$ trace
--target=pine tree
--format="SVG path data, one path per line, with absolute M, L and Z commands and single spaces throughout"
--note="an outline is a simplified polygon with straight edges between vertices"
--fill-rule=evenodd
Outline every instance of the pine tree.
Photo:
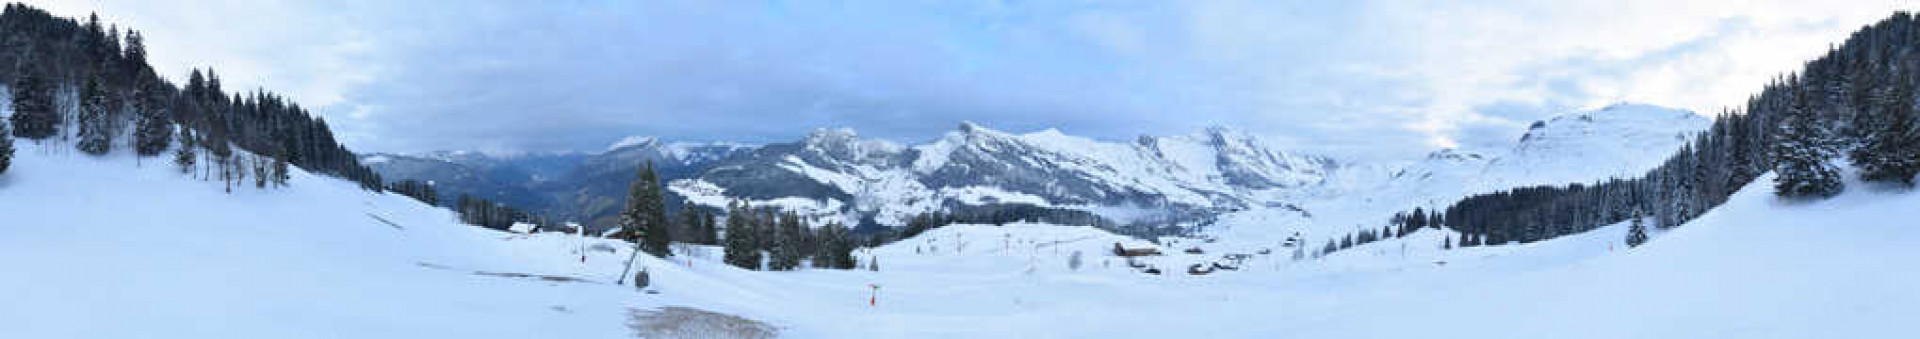
M 702 238 L 702 243 L 710 245 L 719 245 L 719 237 L 717 227 L 716 217 L 714 213 L 703 208 L 699 213 L 701 216 L 701 229 L 700 234 Z
M 76 122 L 78 130 L 79 142 L 75 145 L 79 150 L 92 155 L 103 155 L 111 149 L 113 132 L 109 130 L 110 121 L 107 92 L 98 79 L 90 78 L 84 83 L 80 99 L 81 108 Z
M 1859 170 L 1861 179 L 1865 181 L 1882 182 L 1890 182 L 1909 187 L 1913 186 L 1915 174 L 1920 173 L 1920 122 L 1915 122 L 1916 116 L 1912 106 L 1904 103 L 1912 100 L 1912 91 L 1905 89 L 1911 85 L 1903 83 L 1899 91 L 1905 99 L 1897 101 L 1885 114 L 1890 115 L 1881 119 L 1886 122 L 1868 134 L 1862 145 L 1851 151 L 1849 155 L 1852 162 Z
M 138 90 L 136 97 L 137 118 L 135 128 L 135 143 L 134 148 L 138 156 L 151 156 L 158 155 L 170 145 L 172 136 L 172 123 L 169 119 L 170 115 L 166 110 L 169 104 L 163 89 L 159 87 L 156 80 L 145 80 Z M 130 35 L 130 38 L 137 38 L 137 35 Z M 133 40 L 134 44 L 139 41 Z
M 203 144 L 207 146 L 208 152 L 212 157 L 212 161 L 206 165 L 209 171 L 218 169 L 218 178 L 226 185 L 225 192 L 231 193 L 231 187 L 234 176 L 230 165 L 233 157 L 233 153 L 229 135 L 224 123 L 215 120 L 214 126 L 204 139 Z
M 42 140 L 56 135 L 56 128 L 60 123 L 61 116 L 54 111 L 52 89 L 45 79 L 32 71 L 25 71 L 16 77 L 10 89 L 13 100 L 11 104 L 14 112 L 10 117 L 14 129 L 13 134 L 20 137 L 35 140 Z
M 1779 126 L 1772 150 L 1776 163 L 1775 193 L 1784 197 L 1829 197 L 1837 194 L 1843 189 L 1839 172 L 1827 161 L 1832 157 L 1824 128 L 1803 114 L 1789 114 Z
M 682 241 L 689 243 L 705 244 L 704 234 L 702 224 L 702 218 L 698 210 L 690 203 L 683 206 L 677 214 L 677 222 L 679 229 L 675 231 L 675 235 L 682 237 Z
M 756 221 L 752 220 L 755 213 L 748 207 L 736 202 L 729 204 L 725 237 L 724 260 L 727 264 L 745 269 L 754 270 L 760 269 L 761 255 L 756 245 L 758 241 L 753 238 L 758 232 L 752 229 Z
M 797 214 L 789 212 L 780 214 L 774 226 L 773 246 L 769 263 L 769 269 L 778 271 L 791 270 L 797 267 L 805 254 L 802 244 L 805 241 L 802 234 L 802 226 Z
M 770 262 L 777 239 L 778 218 L 773 208 L 769 207 L 762 207 L 758 211 L 753 213 L 756 216 L 751 220 L 755 221 L 754 225 L 749 229 L 755 233 L 750 239 L 754 240 L 753 246 L 758 253 L 765 253 Z
M 652 163 L 648 162 L 638 173 L 638 178 L 630 186 L 626 207 L 621 213 L 620 226 L 629 231 L 629 240 L 640 244 L 642 251 L 660 257 L 668 257 L 672 255 L 670 247 L 671 235 L 665 214 L 664 197 L 660 190 L 660 185 Z
M 14 152 L 13 139 L 11 135 L 11 129 L 6 121 L 0 121 L 0 174 L 4 174 L 10 167 L 12 157 Z
M 820 231 L 821 246 L 819 246 L 818 253 L 814 255 L 815 259 L 814 266 L 835 269 L 855 269 L 855 263 L 852 255 L 853 247 L 853 241 L 849 236 L 849 229 L 836 222 L 822 227 Z
M 125 37 L 126 46 L 123 52 L 123 57 L 127 63 L 139 67 L 147 67 L 146 58 L 147 53 L 144 44 L 144 38 L 142 34 L 130 28 L 125 32 Z
M 1636 247 L 1644 243 L 1648 240 L 1648 236 L 1646 232 L 1646 228 L 1642 221 L 1643 218 L 1636 212 L 1634 216 L 1631 220 L 1631 225 L 1625 241 L 1629 247 Z
M 285 158 L 279 157 L 275 157 L 273 161 L 271 174 L 272 180 L 276 187 L 287 187 L 290 179 L 290 169 L 289 163 Z M 428 204 L 438 206 L 438 196 L 431 184 L 426 187 L 428 199 Z
M 175 151 L 173 162 L 180 170 L 184 174 L 193 174 L 195 163 L 197 159 L 194 142 L 194 138 L 191 130 L 182 125 L 180 131 L 181 137 L 179 146 Z

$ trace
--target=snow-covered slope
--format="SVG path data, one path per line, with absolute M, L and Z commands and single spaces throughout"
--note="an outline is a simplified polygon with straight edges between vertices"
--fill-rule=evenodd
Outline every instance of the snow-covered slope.
M 1621 245 L 1626 223 L 1535 244 L 1435 251 L 1434 232 L 1410 246 L 1436 255 L 1399 257 L 1399 241 L 1383 241 L 1326 258 L 1326 269 L 1353 273 L 1324 273 L 1326 281 L 1367 280 L 1366 275 L 1378 275 L 1394 281 L 1417 281 L 1418 287 L 1382 286 L 1382 298 L 1365 297 L 1350 308 L 1324 310 L 1340 314 L 1415 314 L 1401 326 L 1365 326 L 1351 319 L 1333 320 L 1288 332 L 1305 336 L 1404 337 L 1435 333 L 1466 333 L 1496 327 L 1495 337 L 1624 338 L 1762 337 L 1795 338 L 1889 337 L 1908 332 L 1898 319 L 1920 312 L 1920 295 L 1905 290 L 1920 280 L 1920 274 L 1904 267 L 1920 257 L 1912 248 L 1920 242 L 1907 221 L 1920 216 L 1920 191 L 1877 188 L 1850 181 L 1849 191 L 1839 197 L 1815 202 L 1784 201 L 1772 195 L 1770 174 L 1741 189 L 1724 204 L 1634 250 Z
M 1908 291 L 1920 278 L 1904 265 L 1920 258 L 1912 249 L 1920 240 L 1907 221 L 1920 217 L 1920 192 L 1877 189 L 1856 183 L 1840 197 L 1816 202 L 1785 202 L 1771 196 L 1765 176 L 1717 208 L 1635 250 L 1620 245 L 1625 225 L 1523 245 L 1442 250 L 1439 243 L 1455 235 L 1431 229 L 1346 250 L 1321 259 L 1294 260 L 1281 244 L 1162 238 L 1164 255 L 1137 260 L 1164 273 L 1145 275 L 1109 253 L 1113 243 L 1138 241 L 1089 227 L 1028 224 L 950 226 L 855 255 L 865 264 L 878 263 L 879 271 L 748 272 L 718 264 L 717 248 L 687 248 L 669 262 L 645 257 L 659 295 L 607 284 L 619 270 L 625 246 L 549 233 L 522 237 L 453 223 L 451 214 L 395 195 L 367 193 L 346 182 L 296 172 L 290 188 L 263 191 L 245 187 L 226 195 L 213 183 L 187 179 L 167 166 L 137 166 L 123 155 L 95 158 L 28 145 L 0 181 L 0 211 L 10 222 L 0 229 L 0 257 L 9 258 L 0 277 L 0 336 L 28 338 L 193 337 L 631 337 L 630 311 L 682 305 L 770 323 L 784 336 L 804 338 L 885 337 L 1419 337 L 1453 333 L 1512 338 L 1895 337 L 1906 330 L 1898 320 L 1920 312 L 1920 296 Z M 1200 276 L 1184 274 L 1190 264 L 1221 262 L 1226 254 L 1249 254 L 1239 268 Z M 585 264 L 576 249 L 588 245 Z M 1077 251 L 1081 267 L 1069 265 Z
M 1484 191 L 1526 185 L 1553 185 L 1575 183 L 1589 183 L 1609 177 L 1636 177 L 1657 166 L 1691 139 L 1695 133 L 1708 129 L 1712 123 L 1711 119 L 1688 111 L 1641 104 L 1616 104 L 1596 111 L 1565 115 L 1535 123 L 1513 148 L 1503 156 L 1492 160 L 1470 191 Z
M 1920 311 L 1920 295 L 1906 291 L 1920 276 L 1902 265 L 1920 257 L 1912 248 L 1920 239 L 1903 221 L 1920 216 L 1920 192 L 1858 189 L 1826 202 L 1784 202 L 1772 196 L 1766 176 L 1739 192 L 1725 205 L 1634 250 L 1623 245 L 1625 223 L 1532 244 L 1443 250 L 1439 243 L 1455 234 L 1428 229 L 1403 238 L 1363 245 L 1317 260 L 1290 261 L 1284 248 L 1249 259 L 1239 270 L 1194 277 L 1181 272 L 1186 263 L 1216 261 L 1227 245 L 1188 241 L 1174 250 L 1196 245 L 1209 251 L 1204 255 L 1178 254 L 1144 260 L 1171 272 L 1158 276 L 1139 274 L 1098 250 L 1110 245 L 1110 239 L 1073 230 L 1041 231 L 1022 226 L 1003 227 L 969 226 L 939 230 L 874 251 L 899 271 L 883 274 L 882 307 L 854 312 L 835 332 L 837 336 L 1066 337 L 1350 337 L 1367 338 L 1448 337 L 1461 333 L 1498 338 L 1888 337 L 1907 332 L 1898 319 Z M 1083 251 L 1084 267 L 1074 271 L 1065 264 L 1074 251 Z M 911 324 L 873 327 L 856 324 Z
M 246 186 L 224 194 L 219 183 L 188 179 L 171 166 L 148 159 L 141 168 L 124 151 L 104 158 L 23 142 L 11 169 L 0 177 L 0 213 L 8 220 L 0 229 L 0 284 L 1 338 L 182 338 L 255 337 L 259 338 L 512 337 L 619 337 L 632 335 L 624 325 L 628 307 L 653 307 L 660 300 L 644 300 L 631 288 L 611 285 L 626 247 L 593 241 L 614 251 L 588 251 L 589 263 L 580 263 L 579 239 L 557 234 L 512 235 L 456 223 L 451 211 L 430 207 L 399 195 L 370 193 L 349 182 L 294 171 L 290 188 L 261 190 Z M 500 276 L 518 273 L 536 275 L 531 277 Z
M 832 337 L 1180 337 L 1247 338 L 1283 336 L 1385 338 L 1472 336 L 1502 338 L 1888 337 L 1906 332 L 1898 319 L 1920 311 L 1920 296 L 1906 291 L 1920 276 L 1901 265 L 1920 257 L 1909 248 L 1920 243 L 1920 233 L 1907 232 L 1903 220 L 1919 217 L 1920 192 L 1875 192 L 1861 188 L 1829 201 L 1791 204 L 1774 198 L 1764 177 L 1735 195 L 1727 204 L 1634 250 L 1623 245 L 1625 223 L 1580 234 L 1524 245 L 1444 249 L 1439 245 L 1456 234 L 1428 229 L 1403 238 L 1359 246 L 1321 259 L 1292 260 L 1286 247 L 1268 246 L 1271 254 L 1234 250 L 1233 245 L 1185 240 L 1161 250 L 1172 254 L 1140 260 L 1167 273 L 1146 276 L 1104 252 L 1121 239 L 1093 229 L 1041 225 L 951 226 L 874 250 L 884 268 L 872 281 L 882 286 L 877 308 L 827 297 L 809 305 L 807 314 L 774 315 L 797 327 L 828 328 Z M 1254 254 L 1239 269 L 1198 276 L 1184 274 L 1187 264 L 1215 262 L 1225 253 Z M 835 278 L 795 277 L 831 294 L 860 298 L 862 290 L 837 286 L 865 282 Z M 1083 266 L 1076 270 L 1067 265 L 1074 252 L 1082 252 Z M 1204 248 L 1205 254 L 1182 254 L 1186 247 Z M 796 295 L 814 295 L 806 288 L 783 290 Z M 1315 248 L 1324 239 L 1307 240 Z

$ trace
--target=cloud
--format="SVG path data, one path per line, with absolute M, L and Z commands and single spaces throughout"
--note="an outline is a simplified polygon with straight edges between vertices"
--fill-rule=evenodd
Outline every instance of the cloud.
M 786 141 L 819 127 L 854 127 L 863 134 L 908 142 L 926 141 L 965 119 L 1016 132 L 1052 127 L 1114 141 L 1141 134 L 1182 134 L 1212 125 L 1235 126 L 1301 150 L 1372 160 L 1411 158 L 1440 146 L 1497 147 L 1511 142 L 1531 120 L 1619 101 L 1638 101 L 1710 112 L 1740 102 L 1774 75 L 1793 70 L 1857 28 L 1912 5 L 1906 2 L 1700 1 L 1630 0 L 1584 3 L 1558 1 L 1408 2 L 1121 1 L 1117 2 L 889 1 L 855 3 L 663 1 L 633 2 L 558 2 L 220 1 L 191 4 L 104 0 L 35 2 L 62 15 L 95 12 L 148 33 L 156 65 L 177 78 L 190 67 L 215 66 L 231 88 L 263 87 L 288 94 L 327 117 L 346 142 L 362 151 L 597 149 L 628 134 L 655 135 L 678 140 Z

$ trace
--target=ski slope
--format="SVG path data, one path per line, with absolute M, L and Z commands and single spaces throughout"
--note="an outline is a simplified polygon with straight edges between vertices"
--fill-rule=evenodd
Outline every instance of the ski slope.
M 190 180 L 170 165 L 148 158 L 142 168 L 123 152 L 102 159 L 80 155 L 62 145 L 36 146 L 23 140 L 12 170 L 0 176 L 0 212 L 8 221 L 0 230 L 0 291 L 0 337 L 21 338 L 237 337 L 312 338 L 373 337 L 542 337 L 570 333 L 593 338 L 626 336 L 624 308 L 642 304 L 633 289 L 609 285 L 626 253 L 589 252 L 591 265 L 581 265 L 577 254 L 578 240 L 553 234 L 518 236 L 455 224 L 452 212 L 429 207 L 402 196 L 369 193 L 348 182 L 295 171 L 289 189 L 258 190 L 247 185 L 225 195 L 219 182 Z M 477 271 L 577 277 L 585 282 L 559 282 L 473 274 Z
M 1290 260 L 1291 251 L 1267 240 L 1163 239 L 1165 255 L 1139 260 L 1165 273 L 1146 275 L 1108 254 L 1114 242 L 1140 242 L 1091 228 L 1033 224 L 952 226 L 855 254 L 865 264 L 877 259 L 880 270 L 751 272 L 720 265 L 716 248 L 690 247 L 671 260 L 642 259 L 653 273 L 655 295 L 611 284 L 628 252 L 615 242 L 581 239 L 562 234 L 514 235 L 456 224 L 452 214 L 399 196 L 368 193 L 350 183 L 296 172 L 290 188 L 263 191 L 247 187 L 223 194 L 218 183 L 192 180 L 150 159 L 140 168 L 125 154 L 96 158 L 23 142 L 13 170 L 0 176 L 0 258 L 0 338 L 228 337 L 321 338 L 354 337 L 633 338 L 629 312 L 679 306 L 744 317 L 777 327 L 783 337 L 814 338 L 1057 338 L 1486 337 L 1509 338 L 1898 337 L 1908 331 L 1900 321 L 1920 312 L 1920 274 L 1911 269 L 1920 240 L 1910 222 L 1920 215 L 1920 193 L 1851 186 L 1845 195 L 1819 202 L 1783 202 L 1771 196 L 1766 177 L 1736 194 L 1728 203 L 1631 251 L 1620 245 L 1624 224 L 1534 244 L 1442 250 L 1439 242 L 1455 235 L 1432 229 L 1335 253 L 1323 259 Z M 1215 262 L 1224 253 L 1253 254 L 1238 270 L 1195 276 L 1184 273 L 1189 264 Z M 1067 264 L 1076 251 L 1083 257 L 1079 270 Z M 1317 250 L 1324 238 L 1309 238 L 1306 245 Z

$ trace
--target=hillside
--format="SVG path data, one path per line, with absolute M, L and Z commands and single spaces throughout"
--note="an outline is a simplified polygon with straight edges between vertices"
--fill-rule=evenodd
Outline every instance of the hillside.
M 1203 234 L 1218 238 L 1274 244 L 1294 234 L 1317 239 L 1337 237 L 1361 227 L 1380 228 L 1395 213 L 1421 207 L 1431 210 L 1444 207 L 1466 196 L 1522 186 L 1596 182 L 1611 178 L 1634 178 L 1660 165 L 1660 160 L 1687 145 L 1692 135 L 1706 129 L 1711 120 L 1692 112 L 1641 104 L 1618 104 L 1591 111 L 1571 112 L 1533 124 L 1522 138 L 1509 148 L 1477 151 L 1446 149 L 1434 152 L 1425 158 L 1402 164 L 1364 164 L 1343 167 L 1331 173 L 1325 183 L 1294 191 L 1274 190 L 1275 200 L 1293 204 L 1298 210 L 1282 208 L 1255 209 L 1225 214 Z
M 536 212 L 558 220 L 578 220 L 595 229 L 614 227 L 614 215 L 623 202 L 628 183 L 643 163 L 653 162 L 663 179 L 674 180 L 692 177 L 714 165 L 717 161 L 750 150 L 753 146 L 728 143 L 670 143 L 647 137 L 632 137 L 610 146 L 607 150 L 596 152 L 514 153 L 498 154 L 470 151 L 447 151 L 412 154 L 375 153 L 359 157 L 363 163 L 390 180 L 415 180 L 434 183 L 442 195 L 441 201 L 455 201 L 457 196 L 465 194 Z M 684 199 L 669 199 L 670 207 L 677 208 Z
M 218 183 L 187 179 L 170 166 L 150 164 L 136 168 L 132 157 L 123 154 L 99 158 L 70 154 L 50 154 L 44 148 L 24 143 L 12 169 L 0 179 L 0 211 L 14 220 L 0 228 L 0 251 L 12 259 L 0 287 L 11 292 L 1 297 L 0 318 L 10 319 L 0 332 L 18 338 L 93 337 L 393 337 L 406 336 L 527 337 L 569 333 L 598 337 L 623 336 L 619 323 L 633 290 L 608 284 L 618 271 L 583 267 L 569 251 L 578 245 L 557 235 L 515 236 L 456 223 L 450 211 L 426 206 L 404 196 L 366 192 L 353 183 L 296 171 L 287 189 L 222 191 Z M 554 283 L 536 279 L 479 276 L 474 271 L 528 273 L 582 278 L 585 282 Z M 594 264 L 624 260 L 616 253 L 592 253 Z

